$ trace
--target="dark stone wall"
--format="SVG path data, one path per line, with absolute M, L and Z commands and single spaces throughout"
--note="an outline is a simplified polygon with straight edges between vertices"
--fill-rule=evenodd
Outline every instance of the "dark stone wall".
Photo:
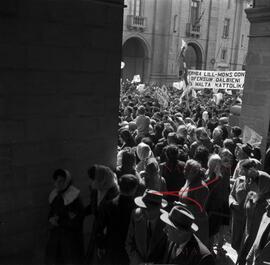
M 264 156 L 269 134 L 270 106 L 270 74 L 270 37 L 269 33 L 270 29 L 270 1 L 256 0 L 255 4 L 255 8 L 246 9 L 247 16 L 251 24 L 249 39 L 249 45 L 247 59 L 245 85 L 241 115 L 241 126 L 247 125 L 259 133 L 263 138 L 261 149 L 263 156 Z
M 76 186 L 80 188 L 85 202 L 88 198 L 88 189 L 87 168 L 94 163 L 101 163 L 114 167 L 116 157 L 120 69 L 122 34 L 123 0 L 102 1 L 95 0 L 7 0 L 0 3 L 0 173 L 1 177 L 0 194 L 0 264 L 42 263 L 44 247 L 47 237 L 48 194 L 52 188 L 52 173 L 56 168 L 63 167 L 71 171 Z

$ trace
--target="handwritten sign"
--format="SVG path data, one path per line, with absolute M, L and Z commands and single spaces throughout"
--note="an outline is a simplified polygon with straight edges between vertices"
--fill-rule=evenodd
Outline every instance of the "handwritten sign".
M 234 89 L 242 90 L 244 87 L 245 75 L 245 71 L 209 71 L 193 70 L 189 70 L 188 73 L 189 85 L 195 89 L 202 89 L 206 88 L 217 89 L 229 89 L 236 90 Z

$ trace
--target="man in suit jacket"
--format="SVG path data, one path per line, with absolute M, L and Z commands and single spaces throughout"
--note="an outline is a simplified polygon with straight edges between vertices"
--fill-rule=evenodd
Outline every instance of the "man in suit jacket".
M 132 211 L 136 206 L 134 202 L 134 194 L 136 193 L 139 182 L 138 178 L 135 176 L 130 174 L 126 174 L 121 176 L 119 180 L 120 191 L 120 195 L 107 203 L 100 209 L 98 217 L 98 228 L 97 226 L 98 234 L 97 238 L 98 250 L 98 254 L 101 258 L 102 255 L 102 261 L 106 264 L 115 264 L 119 265 L 124 264 L 128 264 L 129 260 L 127 254 L 125 250 L 125 242 L 126 238 L 131 215 Z M 106 233 L 103 232 L 106 230 Z
M 252 265 L 257 265 L 270 264 L 270 199 L 268 200 L 267 201 L 268 205 L 266 208 L 267 212 L 263 215 L 262 219 L 256 238 L 252 247 L 247 257 L 247 263 L 245 264 Z
M 214 265 L 215 263 L 213 256 L 207 248 L 194 234 L 198 230 L 198 226 L 194 222 L 194 216 L 183 206 L 174 206 L 170 213 L 164 211 L 160 218 L 166 225 L 165 231 L 166 231 L 168 238 L 167 246 L 163 262 L 165 264 L 193 265 Z
M 165 225 L 160 219 L 160 207 L 166 207 L 167 203 L 163 198 L 163 195 L 156 191 L 150 190 L 146 190 L 143 196 L 135 198 L 135 204 L 140 208 L 135 209 L 132 214 L 131 218 L 127 237 L 126 242 L 126 250 L 129 257 L 130 263 L 132 265 L 143 263 L 161 263 L 162 261 L 165 246 L 167 241 L 165 231 L 164 233 L 163 229 Z

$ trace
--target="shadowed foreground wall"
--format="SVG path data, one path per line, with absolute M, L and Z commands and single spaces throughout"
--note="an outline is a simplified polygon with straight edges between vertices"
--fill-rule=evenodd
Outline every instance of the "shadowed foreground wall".
M 250 127 L 259 133 L 263 138 L 261 151 L 265 153 L 269 128 L 270 110 L 270 34 L 269 36 L 270 28 L 270 1 L 266 0 L 255 0 L 255 8 L 246 9 L 247 16 L 250 22 L 251 22 L 249 46 L 248 50 L 245 85 L 242 110 L 241 115 L 241 123 Z
M 122 0 L 97 1 L 91 0 L 9 0 L 0 2 L 0 151 L 0 173 L 1 177 L 0 194 L 0 264 L 41 263 L 46 239 L 46 228 L 48 208 L 48 194 L 52 187 L 51 175 L 54 169 L 64 167 L 71 171 L 76 185 L 81 188 L 84 201 L 87 201 L 88 190 L 87 167 L 94 163 L 103 163 L 114 167 L 116 154 L 118 114 L 120 67 L 122 30 Z

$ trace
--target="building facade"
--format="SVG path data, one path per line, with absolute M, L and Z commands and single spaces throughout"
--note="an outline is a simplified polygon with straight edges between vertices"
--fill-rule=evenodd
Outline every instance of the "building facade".
M 179 61 L 182 39 L 186 41 L 188 45 L 186 55 L 188 69 L 222 70 L 242 70 L 244 65 L 248 46 L 249 23 L 244 12 L 244 11 L 250 4 L 248 0 L 135 0 L 125 0 L 126 7 L 124 11 L 123 36 L 123 48 L 122 59 L 125 63 L 125 67 L 123 71 L 123 80 L 132 79 L 135 74 L 139 74 L 144 82 L 169 83 L 178 79 Z
M 240 118 L 241 126 L 247 125 L 263 137 L 261 147 L 262 155 L 264 156 L 266 148 L 269 147 L 270 141 L 270 92 L 269 88 L 270 84 L 270 78 L 269 74 L 270 70 L 270 37 L 269 33 L 270 23 L 270 0 L 254 0 L 254 8 L 246 10 L 247 16 L 251 24 L 250 33 L 250 39 L 247 59 L 246 70 L 245 87 L 243 97 L 242 109 Z

